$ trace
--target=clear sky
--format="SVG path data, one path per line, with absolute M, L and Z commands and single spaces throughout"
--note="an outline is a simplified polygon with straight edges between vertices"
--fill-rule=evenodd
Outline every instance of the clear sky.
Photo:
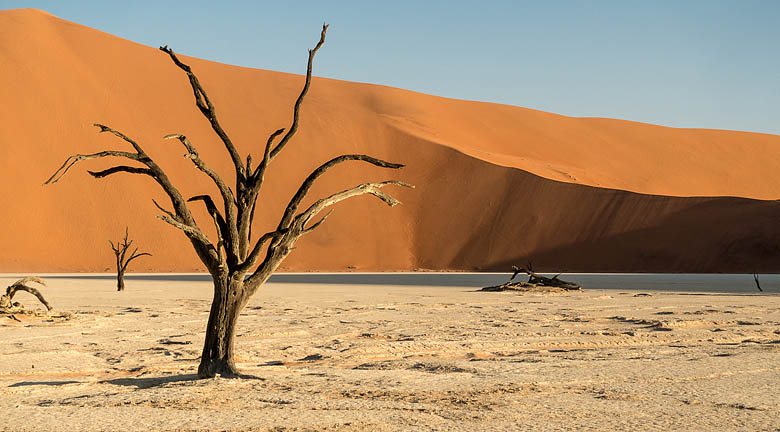
M 315 60 L 315 75 L 354 81 L 388 85 L 447 97 L 504 103 L 575 116 L 620 118 L 679 127 L 696 127 L 780 133 L 780 0 L 712 0 L 490 1 L 389 0 L 374 1 L 228 1 L 0 0 L 0 9 L 35 7 L 61 17 L 150 46 L 168 45 L 185 54 L 231 64 L 304 74 L 307 49 L 316 42 L 323 20 L 331 24 L 326 45 Z

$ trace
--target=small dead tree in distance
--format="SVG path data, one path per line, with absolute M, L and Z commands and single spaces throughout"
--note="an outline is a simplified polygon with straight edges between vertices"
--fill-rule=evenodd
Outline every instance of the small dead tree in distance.
M 330 213 L 312 222 L 322 211 L 339 202 L 352 197 L 371 194 L 392 207 L 400 202 L 381 189 L 389 185 L 414 187 L 396 180 L 364 183 L 320 199 L 303 210 L 299 208 L 314 183 L 330 168 L 347 161 L 361 161 L 383 168 L 398 169 L 404 166 L 360 154 L 349 154 L 336 157 L 322 164 L 308 176 L 288 203 L 276 228 L 252 240 L 251 226 L 259 193 L 269 166 L 294 136 L 299 127 L 300 107 L 310 87 L 313 58 L 324 43 L 328 25 L 323 25 L 319 42 L 309 52 L 305 83 L 293 107 L 292 122 L 289 128 L 276 130 L 266 140 L 259 164 L 253 168 L 251 154 L 244 160 L 219 122 L 213 105 L 192 69 L 184 63 L 166 46 L 159 49 L 168 55 L 175 65 L 186 73 L 193 91 L 196 105 L 224 145 L 234 165 L 236 179 L 235 192 L 200 157 L 195 147 L 186 136 L 176 133 L 163 138 L 179 140 L 195 167 L 208 176 L 218 188 L 223 204 L 221 212 L 210 195 L 197 195 L 186 200 L 157 163 L 151 159 L 137 142 L 107 125 L 95 124 L 102 132 L 109 132 L 130 144 L 135 152 L 109 150 L 91 154 L 78 154 L 70 156 L 45 184 L 55 183 L 76 163 L 97 158 L 118 157 L 140 163 L 143 167 L 118 165 L 97 172 L 89 171 L 96 179 L 119 173 L 143 174 L 154 179 L 168 196 L 173 207 L 172 212 L 152 200 L 162 214 L 157 217 L 182 231 L 213 278 L 214 292 L 198 374 L 201 378 L 217 376 L 232 377 L 240 376 L 234 362 L 234 338 L 237 319 L 244 306 L 289 254 L 301 236 L 321 226 Z M 212 242 L 200 229 L 186 203 L 200 201 L 204 204 L 216 228 L 216 243 Z
M 130 262 L 142 256 L 151 256 L 151 254 L 146 252 L 138 253 L 138 246 L 127 256 L 127 252 L 130 248 L 133 241 L 129 239 L 128 228 L 126 227 L 124 239 L 121 242 L 117 241 L 116 246 L 110 239 L 109 242 L 111 247 L 116 257 L 117 277 L 117 291 L 124 291 L 125 287 L 124 280 L 124 275 Z

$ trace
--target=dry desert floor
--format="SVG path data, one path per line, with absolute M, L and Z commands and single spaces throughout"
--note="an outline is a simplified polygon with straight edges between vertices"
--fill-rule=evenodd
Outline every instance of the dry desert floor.
M 21 431 L 82 430 L 221 430 L 294 431 L 313 430 L 778 430 L 780 423 L 780 299 L 777 294 L 686 293 L 595 289 L 563 294 L 526 294 L 476 291 L 478 287 L 269 283 L 247 306 L 239 324 L 237 348 L 239 366 L 257 379 L 194 379 L 210 304 L 210 283 L 202 279 L 128 279 L 126 292 L 117 293 L 110 278 L 49 278 L 44 293 L 57 311 L 73 313 L 69 320 L 59 316 L 0 316 L 0 430 Z M 29 308 L 39 308 L 34 298 L 23 292 L 16 297 Z M 10 277 L 0 280 L 3 287 L 14 281 Z

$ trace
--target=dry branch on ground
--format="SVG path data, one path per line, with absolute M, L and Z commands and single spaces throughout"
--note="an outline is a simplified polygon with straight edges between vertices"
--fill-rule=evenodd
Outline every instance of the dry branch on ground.
M 13 299 L 17 292 L 24 291 L 34 295 L 46 307 L 47 311 L 51 311 L 53 308 L 45 299 L 38 289 L 25 285 L 29 282 L 34 282 L 46 287 L 46 284 L 43 279 L 33 276 L 23 278 L 8 286 L 4 295 L 0 296 L 0 312 L 5 313 L 24 313 L 25 311 L 23 305 L 18 302 L 13 302 Z
M 501 285 L 482 288 L 481 291 L 582 291 L 581 285 L 559 279 L 560 274 L 556 275 L 551 278 L 546 277 L 533 272 L 529 263 L 528 269 L 513 266 L 514 273 L 508 281 Z M 526 273 L 529 277 L 528 281 L 511 282 L 521 273 Z

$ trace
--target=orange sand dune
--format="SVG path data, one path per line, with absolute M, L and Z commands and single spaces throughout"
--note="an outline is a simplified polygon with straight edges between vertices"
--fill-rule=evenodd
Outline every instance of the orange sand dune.
M 780 271 L 780 205 L 774 201 L 780 194 L 780 136 L 741 132 L 671 128 L 618 120 L 568 117 L 511 106 L 446 99 L 387 87 L 316 78 L 302 109 L 301 131 L 271 167 L 256 220 L 255 232 L 262 233 L 274 226 L 285 203 L 311 169 L 337 154 L 360 152 L 408 165 L 401 173 L 356 164 L 332 169 L 312 192 L 311 199 L 366 181 L 397 178 L 416 185 L 417 189 L 391 191 L 405 204 L 391 209 L 369 196 L 342 203 L 324 226 L 304 239 L 282 267 L 289 270 L 505 269 L 511 263 L 533 260 L 538 268 L 589 271 Z M 134 261 L 135 271 L 199 271 L 203 268 L 183 235 L 154 217 L 158 213 L 150 198 L 164 202 L 164 194 L 147 178 L 123 174 L 96 181 L 85 172 L 110 166 L 108 160 L 84 162 L 54 186 L 41 186 L 68 154 L 127 148 L 120 139 L 97 134 L 92 122 L 106 123 L 135 138 L 163 166 L 185 195 L 216 192 L 209 180 L 182 157 L 184 149 L 160 137 L 173 132 L 189 136 L 207 162 L 225 174 L 232 172 L 229 157 L 194 105 L 188 81 L 164 53 L 34 10 L 0 11 L 0 80 L 3 84 L 3 102 L 0 106 L 0 185 L 4 207 L 0 215 L 0 272 L 105 271 L 114 265 L 107 239 L 119 237 L 127 224 L 136 243 L 155 256 Z M 217 107 L 219 118 L 242 154 L 259 153 L 270 131 L 289 125 L 292 104 L 304 80 L 298 75 L 244 68 L 187 58 Z M 210 230 L 206 212 L 196 207 L 203 229 Z

